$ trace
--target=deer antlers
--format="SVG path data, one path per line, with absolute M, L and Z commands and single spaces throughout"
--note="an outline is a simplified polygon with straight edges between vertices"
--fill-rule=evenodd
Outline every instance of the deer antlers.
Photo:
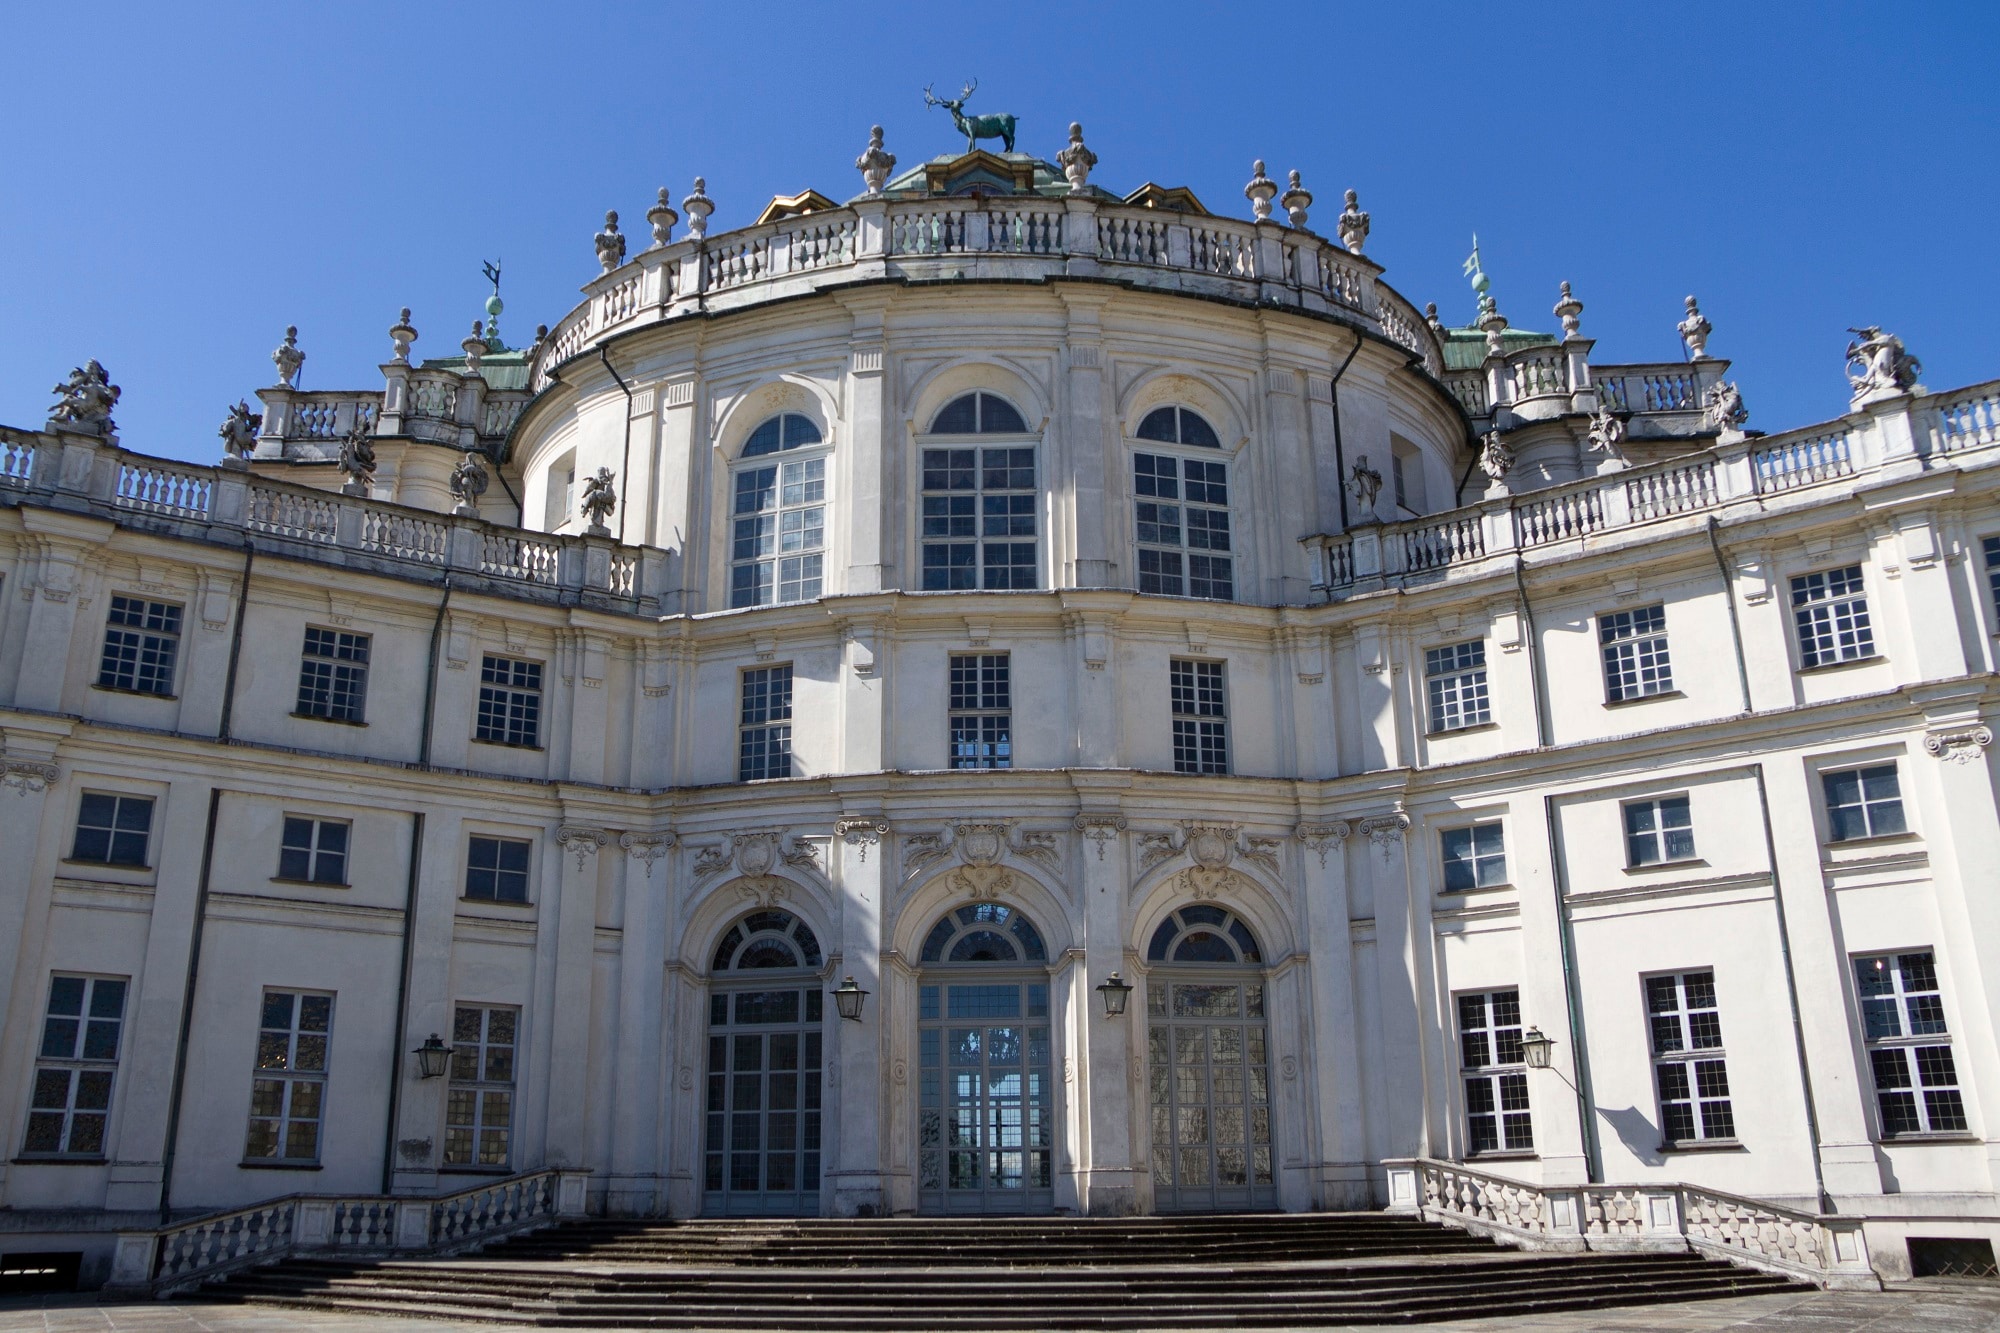
M 977 82 L 976 78 L 967 83 L 961 93 L 959 100 L 962 102 L 970 97 L 977 87 Z
M 933 89 L 934 85 L 927 85 L 924 91 L 926 105 L 942 105 L 952 108 L 960 107 L 963 103 L 977 89 L 977 80 L 975 79 L 966 84 L 955 102 L 949 99 L 939 99 L 934 96 Z

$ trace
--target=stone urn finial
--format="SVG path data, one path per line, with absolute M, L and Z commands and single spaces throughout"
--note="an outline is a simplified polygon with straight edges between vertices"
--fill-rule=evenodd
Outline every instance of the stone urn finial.
M 886 151 L 884 147 L 884 128 L 878 124 L 871 127 L 867 148 L 855 161 L 855 167 L 863 175 L 866 194 L 870 196 L 880 195 L 886 182 L 896 165 L 897 159 L 895 155 Z
M 606 521 L 616 508 L 615 474 L 607 467 L 600 467 L 595 474 L 585 479 L 579 506 L 588 520 L 586 536 L 609 537 L 611 534 Z
M 688 233 L 692 239 L 700 240 L 705 237 L 708 219 L 716 207 L 705 191 L 705 178 L 696 176 L 692 193 L 683 199 L 681 206 L 687 218 Z
M 1710 359 L 1705 349 L 1706 340 L 1712 331 L 1712 326 L 1699 310 L 1696 297 L 1691 294 L 1685 298 L 1686 317 L 1676 326 L 1685 343 L 1691 359 L 1698 360 Z
M 412 317 L 410 307 L 400 309 L 397 323 L 390 328 L 389 333 L 392 340 L 393 360 L 399 363 L 407 364 L 410 357 L 411 346 L 419 337 L 418 332 L 411 322 Z
M 653 249 L 661 248 L 671 243 L 673 226 L 679 221 L 679 215 L 671 205 L 669 191 L 666 187 L 659 187 L 656 203 L 648 209 L 646 216 L 653 238 Z
M 1277 184 L 1267 176 L 1265 160 L 1260 159 L 1253 161 L 1253 177 L 1244 190 L 1245 195 L 1251 202 L 1255 219 L 1260 222 L 1270 220 L 1272 212 L 1272 201 L 1279 192 Z
M 604 229 L 595 235 L 594 242 L 596 253 L 604 273 L 610 273 L 623 264 L 626 251 L 626 239 L 619 231 L 617 211 L 611 210 L 606 212 Z
M 1280 205 L 1285 209 L 1292 226 L 1296 228 L 1304 228 L 1307 223 L 1309 209 L 1313 201 L 1313 195 L 1303 187 L 1300 170 L 1291 170 L 1288 175 L 1288 187 L 1279 200 Z
M 1344 195 L 1344 208 L 1338 222 L 1338 234 L 1344 247 L 1352 254 L 1361 255 L 1371 228 L 1370 215 L 1358 207 L 1358 191 L 1349 188 Z
M 1564 342 L 1576 339 L 1580 336 L 1580 315 L 1585 305 L 1573 295 L 1570 282 L 1564 280 L 1560 285 L 1560 297 L 1552 312 L 1561 320 Z
M 472 323 L 471 333 L 460 343 L 467 360 L 467 375 L 481 375 L 481 362 L 484 355 L 490 350 L 482 328 L 482 322 L 476 318 Z
M 1082 125 L 1078 122 L 1072 122 L 1069 127 L 1069 141 L 1067 146 L 1056 155 L 1056 160 L 1063 168 L 1070 185 L 1069 194 L 1082 195 L 1086 193 L 1089 174 L 1099 160 L 1096 154 L 1085 145 Z
M 1445 331 L 1435 302 L 1427 302 L 1425 308 L 1424 315 L 1426 324 L 1441 341 L 1444 337 Z
M 1503 334 L 1510 322 L 1497 308 L 1497 301 L 1488 293 L 1482 293 L 1479 299 L 1478 327 L 1486 334 L 1486 354 L 1490 357 L 1502 355 L 1504 350 Z
M 296 388 L 298 376 L 307 355 L 297 347 L 298 326 L 287 326 L 282 344 L 272 352 L 272 359 L 278 371 L 281 385 Z

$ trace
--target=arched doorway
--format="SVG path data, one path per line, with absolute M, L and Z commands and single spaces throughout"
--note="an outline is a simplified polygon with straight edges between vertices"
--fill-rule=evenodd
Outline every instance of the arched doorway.
M 1276 1207 L 1265 987 L 1261 951 L 1253 931 L 1233 914 L 1214 904 L 1191 904 L 1169 914 L 1156 929 L 1148 945 L 1147 1018 L 1152 1177 L 1158 1211 L 1231 1211 Z
M 919 1208 L 928 1213 L 1019 1213 L 1051 1210 L 1055 1123 L 1047 951 L 1039 930 L 1015 908 L 981 901 L 946 912 L 927 935 L 920 952 L 918 1122 Z
M 705 1101 L 703 1214 L 713 1216 L 817 1215 L 820 1210 L 822 1039 L 824 1000 L 821 947 L 810 926 L 789 912 L 775 909 L 752 912 L 730 927 L 718 943 L 712 959 Z

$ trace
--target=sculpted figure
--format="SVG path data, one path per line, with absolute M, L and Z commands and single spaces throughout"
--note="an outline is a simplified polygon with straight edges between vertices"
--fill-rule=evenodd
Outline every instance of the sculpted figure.
M 338 467 L 348 478 L 346 493 L 365 496 L 370 493 L 377 464 L 371 433 L 365 425 L 357 422 L 344 439 L 338 457 Z
M 608 467 L 600 467 L 595 474 L 585 478 L 580 506 L 588 520 L 587 534 L 595 536 L 610 536 L 606 521 L 616 508 L 617 498 L 614 483 L 614 474 Z
M 256 438 L 262 424 L 262 415 L 249 412 L 246 401 L 241 400 L 232 407 L 218 431 L 228 458 L 236 460 L 246 460 L 255 448 Z
M 933 94 L 931 85 L 924 90 L 926 106 L 943 106 L 948 110 L 958 131 L 967 136 L 966 152 L 972 152 L 980 139 L 999 139 L 1003 141 L 1005 152 L 1012 154 L 1015 150 L 1016 116 L 1008 113 L 966 116 L 962 112 L 963 105 L 977 88 L 977 80 L 973 79 L 965 85 L 957 99 L 938 99 Z
M 1721 431 L 1737 430 L 1748 420 L 1748 413 L 1737 385 L 1732 382 L 1719 382 L 1709 387 L 1704 397 L 1705 416 L 1708 423 Z
M 92 359 L 83 367 L 72 369 L 66 381 L 53 387 L 52 391 L 59 399 L 51 414 L 52 420 L 109 434 L 116 429 L 110 412 L 122 393 L 118 387 L 109 383 L 108 374 L 97 360 Z
M 474 454 L 466 453 L 448 479 L 449 489 L 457 501 L 452 512 L 457 516 L 478 517 L 477 501 L 489 484 L 487 472 Z
M 1492 431 L 1485 436 L 1484 443 L 1479 459 L 1479 464 L 1483 472 L 1494 482 L 1502 481 L 1509 471 L 1512 463 L 1511 452 L 1498 431 Z
M 1349 485 L 1361 509 L 1372 515 L 1383 482 L 1382 474 L 1370 466 L 1366 455 L 1360 455 L 1350 470 Z
M 1588 433 L 1588 448 L 1590 452 L 1601 453 L 1612 458 L 1622 457 L 1622 451 L 1619 447 L 1625 435 L 1624 424 L 1607 409 L 1601 409 L 1592 417 Z
M 604 273 L 612 272 L 623 264 L 626 250 L 626 241 L 618 229 L 618 215 L 615 210 L 606 212 L 604 229 L 595 235 L 593 244 Z
M 1847 375 L 1857 398 L 1875 392 L 1906 392 L 1915 387 L 1922 369 L 1920 360 L 1909 354 L 1900 337 L 1884 332 L 1880 326 L 1866 326 L 1847 330 L 1857 336 L 1847 347 Z

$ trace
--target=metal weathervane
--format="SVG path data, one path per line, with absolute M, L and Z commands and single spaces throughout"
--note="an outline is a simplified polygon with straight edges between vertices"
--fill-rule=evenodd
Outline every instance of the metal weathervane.
M 488 315 L 487 342 L 496 350 L 501 350 L 498 325 L 498 318 L 504 308 L 500 295 L 501 267 L 502 261 L 498 259 L 489 263 L 482 260 L 482 273 L 492 285 L 493 292 L 484 305 Z

